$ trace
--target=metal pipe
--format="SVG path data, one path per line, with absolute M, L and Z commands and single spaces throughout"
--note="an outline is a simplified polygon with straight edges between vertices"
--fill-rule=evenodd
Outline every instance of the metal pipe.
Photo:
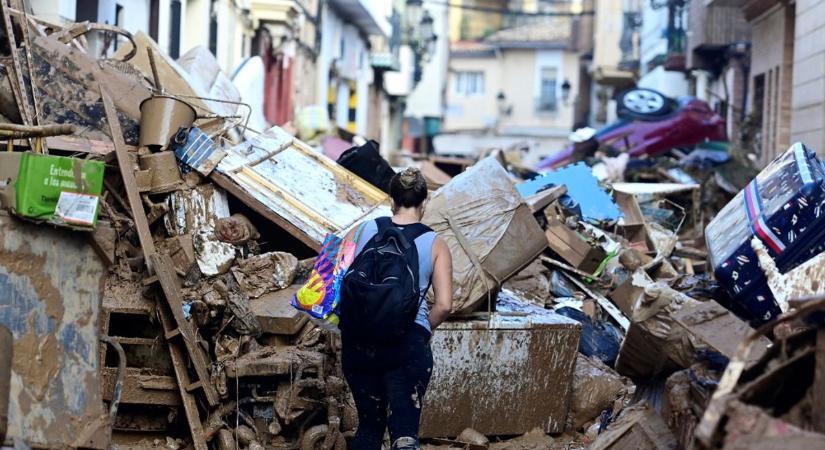
M 7 430 L 8 418 L 8 409 L 10 389 L 11 373 L 13 350 L 13 337 L 9 329 L 0 324 L 0 446 L 2 446 L 5 440 Z
M 118 367 L 116 379 L 112 395 L 112 399 L 109 410 L 109 427 L 108 431 L 110 439 L 112 428 L 114 425 L 121 397 L 124 379 L 126 374 L 126 356 L 121 344 L 108 336 L 99 336 L 99 340 L 109 345 L 116 351 L 118 358 Z
M 151 68 L 156 93 L 160 93 L 163 92 L 163 89 L 157 69 L 153 51 L 151 48 L 147 48 L 147 52 L 149 61 Z
M 0 137 L 4 138 L 17 139 L 71 135 L 76 131 L 76 126 L 68 124 L 56 124 L 50 125 L 30 126 L 6 123 L 0 124 Z

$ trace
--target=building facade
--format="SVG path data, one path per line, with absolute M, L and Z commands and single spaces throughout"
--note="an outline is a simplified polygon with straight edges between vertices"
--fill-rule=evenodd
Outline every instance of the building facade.
M 389 36 L 391 29 L 388 19 L 391 8 L 391 3 L 374 0 L 333 0 L 324 2 L 318 15 L 321 25 L 319 53 L 316 63 L 316 98 L 318 103 L 327 105 L 329 117 L 334 124 L 352 134 L 366 135 L 368 127 L 369 91 L 374 82 L 370 53 L 369 36 L 376 35 L 385 38 Z
M 499 31 L 480 42 L 457 42 L 452 45 L 446 97 L 447 101 L 443 132 L 450 135 L 476 136 L 479 146 L 504 146 L 520 141 L 532 142 L 530 159 L 538 159 L 541 155 L 557 149 L 564 144 L 573 126 L 576 100 L 579 87 L 579 54 L 574 48 L 569 18 L 546 18 L 539 22 Z
M 202 45 L 210 49 L 225 72 L 230 73 L 250 52 L 250 43 L 253 36 L 252 22 L 249 13 L 249 0 L 30 0 L 33 12 L 44 19 L 57 23 L 88 21 L 118 26 L 132 33 L 143 31 L 153 38 L 165 52 L 175 59 L 193 47 Z M 113 52 L 114 48 L 104 48 L 104 37 L 91 32 L 87 37 L 89 51 L 94 53 Z
M 640 77 L 637 83 L 639 87 L 653 89 L 672 97 L 687 95 L 689 91 L 689 84 L 685 75 L 683 39 L 687 22 L 687 10 L 681 7 L 671 6 L 685 2 L 654 2 L 646 1 L 641 3 L 640 56 Z
M 790 134 L 792 142 L 801 141 L 825 155 L 825 0 L 799 0 L 794 4 L 785 7 L 792 9 L 792 15 L 795 19 L 793 30 L 793 44 Z
M 584 84 L 588 82 L 592 85 L 587 100 L 588 113 L 578 119 L 598 128 L 616 119 L 616 105 L 615 98 L 618 93 L 635 85 L 639 72 L 639 47 L 638 26 L 641 19 L 639 1 L 633 0 L 616 1 L 610 0 L 585 0 L 585 10 L 593 10 L 594 16 L 583 16 L 582 34 L 593 36 L 592 40 L 583 42 L 585 54 L 589 55 L 586 59 L 586 65 L 582 75 Z M 582 103 L 586 101 L 583 96 Z
M 432 19 L 434 32 L 437 38 L 425 59 L 412 60 L 418 67 L 419 75 L 417 80 L 413 77 L 414 86 L 407 98 L 404 115 L 404 149 L 418 151 L 425 153 L 433 151 L 432 139 L 442 131 L 445 106 L 445 90 L 448 82 L 449 44 L 447 37 L 449 30 L 449 19 L 450 9 L 446 4 L 430 3 L 424 2 L 424 9 Z

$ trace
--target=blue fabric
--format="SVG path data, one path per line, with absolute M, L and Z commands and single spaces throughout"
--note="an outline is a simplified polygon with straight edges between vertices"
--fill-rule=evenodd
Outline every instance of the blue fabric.
M 423 299 L 420 305 L 415 322 L 431 333 L 432 332 L 429 320 L 429 306 L 426 300 L 427 290 L 429 286 L 433 271 L 432 252 L 433 245 L 436 235 L 434 232 L 427 232 L 417 238 L 415 242 L 418 254 L 419 264 L 419 289 Z M 361 252 L 368 241 L 377 234 L 378 228 L 377 223 L 373 220 L 365 223 L 358 238 L 356 250 L 356 256 Z
M 610 222 L 615 222 L 623 215 L 611 196 L 599 185 L 599 181 L 594 177 L 591 169 L 585 163 L 576 163 L 547 173 L 517 184 L 515 189 L 525 198 L 554 186 L 563 185 L 567 186 L 567 193 L 561 200 L 569 202 L 564 206 L 569 209 L 580 208 L 580 214 L 583 220 L 591 223 Z

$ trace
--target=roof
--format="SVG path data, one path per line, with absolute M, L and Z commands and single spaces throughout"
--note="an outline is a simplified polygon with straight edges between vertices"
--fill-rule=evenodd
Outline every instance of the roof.
M 571 42 L 571 21 L 567 18 L 551 17 L 538 22 L 500 30 L 487 37 L 484 42 L 499 48 L 567 48 Z
M 450 53 L 452 57 L 485 57 L 494 55 L 495 48 L 489 44 L 477 41 L 457 41 L 450 44 Z
M 530 23 L 500 30 L 479 41 L 459 41 L 451 43 L 450 52 L 452 57 L 464 57 L 468 58 L 493 56 L 497 49 L 566 49 L 570 47 L 572 40 L 571 21 L 565 17 L 544 18 L 539 22 Z

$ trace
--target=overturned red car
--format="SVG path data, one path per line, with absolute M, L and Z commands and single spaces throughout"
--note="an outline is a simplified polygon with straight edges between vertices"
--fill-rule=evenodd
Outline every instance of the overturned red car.
M 607 146 L 619 152 L 627 153 L 632 157 L 655 156 L 676 148 L 686 148 L 707 141 L 727 141 L 725 120 L 711 109 L 707 103 L 694 97 L 669 98 L 654 90 L 637 88 L 623 92 L 618 98 L 617 113 L 621 120 L 596 131 L 594 138 L 600 146 Z M 545 158 L 537 165 L 536 170 L 547 170 L 580 160 L 577 144 L 571 144 L 558 153 Z

